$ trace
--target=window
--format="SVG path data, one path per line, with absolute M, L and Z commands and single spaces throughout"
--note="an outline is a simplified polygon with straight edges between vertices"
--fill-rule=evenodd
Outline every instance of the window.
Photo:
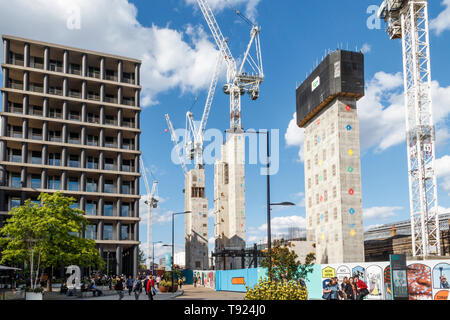
M 308 207 L 311 207 L 312 205 L 312 201 L 311 197 L 309 197 L 308 202 Z
M 10 131 L 10 136 L 16 138 L 20 138 L 21 140 L 22 136 L 22 127 L 18 126 L 12 126 L 12 129 Z
M 122 163 L 122 171 L 127 172 L 132 172 L 132 166 L 134 162 L 133 160 L 123 160 Z
M 105 170 L 110 170 L 114 171 L 115 169 L 114 163 L 114 159 L 109 158 L 105 158 Z
M 19 207 L 21 204 L 21 199 L 19 198 L 11 198 L 10 203 L 10 210 L 15 207 Z
M 327 212 L 326 210 L 324 217 L 325 222 L 328 222 L 329 218 L 328 210 Z
M 10 185 L 10 187 L 15 188 L 20 188 L 22 187 L 22 183 L 20 174 L 11 174 Z
M 80 121 L 80 112 L 76 111 L 70 111 L 69 116 L 69 120 L 78 121 Z
M 335 176 L 336 176 L 336 165 L 333 165 L 332 168 L 332 175 Z
M 316 204 L 319 204 L 319 198 L 320 200 L 319 195 L 319 194 L 316 194 Z
M 69 68 L 69 72 L 76 75 L 81 75 L 81 66 L 78 64 L 70 64 Z
M 87 168 L 90 169 L 98 169 L 98 158 L 95 158 L 91 156 L 87 157 Z
M 48 136 L 49 141 L 56 142 L 60 142 L 62 141 L 61 136 L 61 131 L 49 131 L 49 138 Z
M 120 240 L 124 241 L 125 240 L 130 240 L 130 234 L 129 229 L 130 231 L 130 226 L 128 225 L 121 225 L 121 236 Z
M 113 216 L 114 207 L 113 202 L 105 202 L 104 205 L 104 216 Z
M 110 115 L 105 115 L 105 124 L 110 125 L 114 125 L 116 124 L 115 119 L 115 117 Z
M 118 80 L 117 73 L 113 70 L 106 70 L 106 80 L 115 81 L 117 81 Z
M 31 115 L 38 116 L 42 116 L 43 114 L 43 108 L 40 106 L 31 106 L 30 111 L 31 111 Z
M 339 237 L 337 233 L 335 235 L 335 241 L 337 242 L 339 239 Z
M 311 161 L 309 160 L 307 160 L 307 169 L 310 170 L 311 168 Z
M 317 135 L 314 135 L 314 145 L 316 146 L 318 143 L 318 139 Z
M 315 185 L 318 185 L 319 183 L 319 178 L 317 174 L 315 176 Z
M 104 188 L 104 192 L 107 193 L 113 193 L 115 192 L 113 180 L 105 180 Z
M 124 217 L 130 217 L 130 211 L 131 213 L 130 206 L 131 208 L 130 204 L 122 204 L 121 209 L 121 216 Z
M 337 212 L 337 208 L 334 208 L 333 211 L 334 220 L 337 220 L 337 215 L 338 217 Z
M 41 176 L 39 175 L 32 175 L 31 178 L 31 188 L 36 189 L 40 189 L 41 187 Z
M 97 192 L 97 181 L 91 178 L 88 178 L 87 180 L 86 191 L 89 192 Z
M 36 128 L 32 128 L 31 131 L 31 139 L 34 140 L 42 140 L 42 129 Z
M 131 194 L 132 192 L 132 182 L 122 182 L 122 186 L 121 193 L 124 194 Z
M 21 151 L 22 150 L 12 149 L 10 151 L 10 161 L 13 162 L 22 162 L 22 158 Z
M 79 156 L 77 155 L 70 155 L 69 158 L 69 167 L 78 168 L 80 163 L 79 162 Z
M 80 137 L 79 133 L 72 132 L 70 133 L 69 134 L 69 143 L 72 144 L 80 144 Z
M 50 61 L 50 66 L 49 64 L 50 70 L 51 71 L 58 72 L 62 72 L 63 70 L 63 65 L 61 61 L 51 60 Z
M 331 125 L 331 129 L 330 133 L 331 135 L 334 134 L 335 130 L 335 125 L 333 122 Z
M 324 181 L 327 181 L 327 170 L 324 170 L 323 173 L 323 177 Z
M 116 147 L 115 140 L 113 137 L 105 137 L 105 147 L 110 148 L 114 148 Z
M 337 196 L 337 190 L 336 186 L 334 187 L 333 188 L 333 198 L 336 198 Z
M 123 139 L 122 148 L 123 149 L 133 150 L 134 148 L 133 140 L 131 139 Z
M 79 191 L 79 183 L 78 178 L 71 177 L 70 179 L 69 177 L 69 181 L 68 190 L 73 191 Z
M 98 146 L 98 140 L 99 142 L 98 136 L 88 135 L 87 140 L 87 145 L 92 146 Z
M 91 77 L 100 79 L 100 69 L 98 68 L 93 67 L 89 67 L 88 70 L 88 76 Z
M 317 217 L 317 221 L 316 219 L 318 226 L 320 223 L 320 215 L 318 212 Z
M 88 113 L 87 117 L 87 121 L 90 123 L 99 123 L 99 116 L 95 114 L 91 113 Z
M 93 92 L 92 91 L 88 92 L 87 100 L 88 98 L 88 100 L 92 100 L 99 101 L 100 100 L 100 96 L 99 93 Z
M 86 201 L 86 211 L 85 209 L 86 215 L 88 215 L 95 216 L 97 213 L 97 202 L 95 201 L 90 200 Z
M 113 226 L 109 224 L 106 224 L 104 225 L 103 240 L 113 240 Z
M 335 146 L 336 145 L 332 144 L 331 149 L 331 157 L 334 157 L 335 153 Z
M 49 165 L 56 166 L 61 166 L 61 155 L 59 154 L 50 153 L 49 156 Z
M 309 223 L 310 228 L 312 225 L 312 217 L 309 217 L 308 221 Z
M 126 127 L 133 128 L 135 127 L 134 120 L 135 119 L 129 118 L 123 118 L 122 125 Z
M 323 149 L 323 161 L 326 161 L 326 155 L 327 157 L 326 151 L 327 150 Z
M 62 119 L 62 113 L 61 109 L 57 108 L 51 108 L 49 111 L 49 117 L 53 118 L 57 118 Z
M 312 188 L 311 187 L 311 178 L 308 178 L 308 189 Z
M 86 231 L 85 235 L 86 239 L 96 240 L 97 238 L 97 225 L 95 224 L 91 225 L 89 225 L 86 227 Z
M 324 194 L 324 201 L 328 201 L 328 193 L 325 189 Z
M 32 151 L 31 163 L 34 164 L 42 164 L 42 152 L 38 151 Z
M 309 153 L 310 149 L 310 142 L 308 139 L 307 144 L 307 150 Z
M 55 190 L 60 190 L 61 188 L 61 181 L 59 176 L 49 176 L 48 179 L 48 189 Z
M 71 209 L 78 209 L 79 208 L 79 204 L 76 202 L 72 204 L 69 206 Z

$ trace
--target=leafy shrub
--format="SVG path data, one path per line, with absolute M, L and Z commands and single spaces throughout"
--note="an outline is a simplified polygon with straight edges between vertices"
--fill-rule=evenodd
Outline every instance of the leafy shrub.
M 299 283 L 294 281 L 286 281 L 278 282 L 260 279 L 259 283 L 253 288 L 245 287 L 247 288 L 247 292 L 245 296 L 245 300 L 307 300 L 308 296 L 307 289 Z

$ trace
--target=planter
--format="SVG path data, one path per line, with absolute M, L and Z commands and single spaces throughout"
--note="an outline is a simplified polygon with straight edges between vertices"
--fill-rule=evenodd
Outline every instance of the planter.
M 39 300 L 43 300 L 43 293 L 26 292 L 25 297 L 26 300 L 34 301 Z
M 172 288 L 170 287 L 159 286 L 159 291 L 162 293 L 170 292 L 168 291 Z

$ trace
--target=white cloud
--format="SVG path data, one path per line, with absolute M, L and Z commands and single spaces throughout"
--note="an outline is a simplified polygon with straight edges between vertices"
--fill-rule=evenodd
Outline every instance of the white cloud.
M 7 34 L 82 48 L 125 56 L 142 60 L 141 79 L 143 88 L 142 95 L 142 105 L 146 106 L 158 103 L 157 97 L 160 93 L 176 88 L 186 91 L 197 91 L 208 87 L 211 73 L 214 67 L 217 53 L 215 44 L 209 41 L 208 34 L 200 27 L 187 26 L 182 31 L 154 25 L 145 28 L 137 19 L 137 8 L 126 0 L 60 0 L 50 1 L 38 0 L 34 1 L 22 0 L 14 1 L 0 1 L 0 29 L 3 34 Z M 80 12 L 80 29 L 68 29 L 67 24 L 73 7 Z
M 261 0 L 225 0 L 227 1 L 221 0 L 209 0 L 208 2 L 212 10 L 216 13 L 223 11 L 226 8 L 236 8 L 245 5 L 245 13 L 246 17 L 253 21 L 255 21 L 257 14 L 257 6 Z M 186 3 L 198 7 L 197 0 L 186 0 Z
M 364 227 L 364 231 L 369 231 L 369 230 L 383 226 L 382 224 L 376 224 L 374 225 L 370 225 L 366 227 Z
M 304 142 L 305 140 L 304 129 L 298 127 L 297 122 L 296 113 L 294 113 L 293 117 L 290 122 L 287 129 L 285 136 L 286 145 L 289 147 L 299 147 L 299 153 L 298 153 L 300 161 L 303 162 L 304 156 Z
M 371 50 L 371 45 L 367 43 L 364 43 L 361 49 L 361 52 L 365 54 L 369 53 Z
M 450 194 L 450 155 L 446 155 L 441 158 L 437 159 L 436 160 L 435 164 L 436 168 L 436 173 L 437 177 L 441 182 L 440 186 L 446 191 L 449 191 L 449 196 Z
M 283 232 L 287 231 L 290 227 L 305 228 L 306 226 L 306 220 L 304 217 L 298 216 L 287 216 L 283 217 L 276 217 L 272 219 L 271 220 L 271 228 L 272 232 Z M 267 229 L 267 224 L 263 224 L 257 229 L 260 231 L 266 231 Z
M 446 30 L 450 30 L 450 0 L 442 0 L 442 5 L 446 7 L 435 19 L 431 20 L 430 25 L 430 29 L 434 30 L 438 36 L 439 35 L 444 31 Z
M 395 207 L 374 207 L 363 209 L 363 218 L 366 219 L 387 219 L 395 216 L 397 211 L 399 211 L 403 210 L 403 207 L 397 207 L 393 206 Z
M 214 208 L 210 208 L 208 211 L 208 218 L 213 218 L 215 217 L 214 212 Z

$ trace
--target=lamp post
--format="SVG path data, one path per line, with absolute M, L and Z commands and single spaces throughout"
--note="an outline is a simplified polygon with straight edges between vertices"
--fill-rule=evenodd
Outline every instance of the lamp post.
M 172 293 L 174 293 L 174 217 L 177 215 L 181 215 L 189 213 L 191 213 L 191 211 L 183 211 L 185 212 L 173 213 L 172 214 L 172 246 L 171 244 L 172 250 L 171 264 L 172 282 Z M 165 245 L 168 246 L 170 245 Z
M 271 205 L 280 206 L 291 206 L 296 205 L 290 202 L 275 203 L 271 204 L 270 201 L 270 141 L 269 130 L 266 131 L 245 131 L 245 133 L 264 134 L 266 135 L 267 146 L 266 150 L 267 154 L 267 245 L 269 256 L 269 280 L 271 280 L 271 269 L 272 265 L 271 256 L 271 241 L 272 243 L 271 236 Z
M 158 242 L 153 242 L 152 245 L 152 273 L 153 277 L 155 275 L 154 270 L 154 248 L 155 244 L 162 243 L 162 241 L 156 241 Z

